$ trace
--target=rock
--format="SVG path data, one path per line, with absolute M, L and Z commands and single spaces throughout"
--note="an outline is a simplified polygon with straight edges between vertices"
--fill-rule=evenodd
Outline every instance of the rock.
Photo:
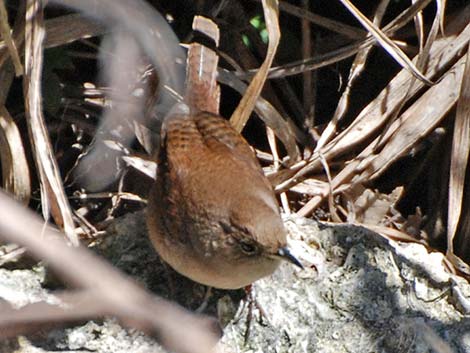
M 219 316 L 225 330 L 220 343 L 230 351 L 245 352 L 417 352 L 428 352 L 443 339 L 454 352 L 470 352 L 470 322 L 468 318 L 470 287 L 467 281 L 447 272 L 443 264 L 443 255 L 437 252 L 431 253 L 420 243 L 392 243 L 377 234 L 360 227 L 348 225 L 325 226 L 307 219 L 290 217 L 286 221 L 295 247 L 302 248 L 304 262 L 316 265 L 303 272 L 286 263 L 271 277 L 260 280 L 253 285 L 256 301 L 266 314 L 260 320 L 259 309 L 254 309 L 247 342 L 244 342 L 247 324 L 248 306 L 243 304 L 244 291 L 225 291 L 213 290 L 204 312 L 214 316 Z M 196 310 L 205 300 L 206 288 L 179 275 L 161 263 L 147 239 L 143 213 L 134 213 L 117 220 L 109 230 L 109 236 L 94 249 L 127 274 L 135 278 L 154 293 L 175 300 L 191 310 Z M 107 352 L 153 352 L 162 350 L 154 340 L 135 330 L 124 329 L 113 319 L 90 321 L 74 327 L 55 329 L 37 337 L 19 340 L 20 352 L 84 351 Z M 44 280 L 43 272 L 30 270 L 14 271 L 0 270 L 0 297 L 17 306 L 40 300 L 53 300 L 53 291 L 42 288 Z M 0 343 L 0 352 L 9 352 L 7 343 Z

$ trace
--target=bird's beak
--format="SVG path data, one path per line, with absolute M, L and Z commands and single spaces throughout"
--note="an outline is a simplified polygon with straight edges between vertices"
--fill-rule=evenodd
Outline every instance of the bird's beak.
M 303 265 L 300 262 L 290 251 L 288 247 L 283 247 L 279 249 L 277 253 L 277 256 L 281 257 L 281 258 L 290 262 L 302 269 L 304 269 Z

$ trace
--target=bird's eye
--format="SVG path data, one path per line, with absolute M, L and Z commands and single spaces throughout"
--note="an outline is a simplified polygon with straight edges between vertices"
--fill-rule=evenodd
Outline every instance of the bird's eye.
M 257 248 L 255 244 L 248 242 L 244 241 L 240 241 L 240 247 L 243 252 L 248 255 L 252 255 L 256 253 L 257 253 Z

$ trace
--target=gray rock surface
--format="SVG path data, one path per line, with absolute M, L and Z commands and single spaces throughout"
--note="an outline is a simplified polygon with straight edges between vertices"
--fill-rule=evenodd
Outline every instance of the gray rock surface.
M 259 281 L 256 285 L 258 300 L 270 319 L 270 325 L 265 327 L 256 322 L 252 325 L 252 337 L 241 351 L 252 352 L 429 352 L 431 346 L 436 347 L 438 339 L 433 333 L 444 339 L 455 352 L 470 352 L 470 321 L 464 309 L 465 298 L 470 296 L 470 287 L 466 281 L 449 275 L 442 265 L 443 256 L 439 253 L 429 254 L 421 244 L 411 244 L 391 245 L 379 235 L 359 227 L 347 226 L 328 227 L 320 231 L 312 221 L 297 219 L 294 224 L 287 222 L 297 234 L 308 240 L 315 238 L 319 241 L 325 258 L 319 276 L 312 278 L 301 278 L 301 272 L 290 275 L 292 268 L 284 265 L 272 278 Z M 231 323 L 225 330 L 223 341 L 232 346 L 241 346 L 242 341 L 240 324 Z
M 285 220 L 293 239 L 292 244 L 302 255 L 305 263 L 311 263 L 316 266 L 301 272 L 286 262 L 272 277 L 257 281 L 253 287 L 257 302 L 266 314 L 260 319 L 259 310 L 254 308 L 248 338 L 244 343 L 247 325 L 248 307 L 243 299 L 244 291 L 225 291 L 213 290 L 204 312 L 218 318 L 224 327 L 221 343 L 231 352 L 433 352 L 449 352 L 436 347 L 444 341 L 456 353 L 470 352 L 470 330 L 469 310 L 470 286 L 466 281 L 445 271 L 440 253 L 429 253 L 423 245 L 411 243 L 401 244 L 390 243 L 377 234 L 355 226 L 319 226 L 316 222 L 299 218 L 290 218 Z M 109 230 L 109 236 L 95 249 L 124 272 L 135 278 L 154 293 L 175 300 L 191 310 L 196 310 L 204 301 L 207 289 L 180 276 L 160 262 L 146 237 L 142 212 L 121 217 Z M 154 340 L 137 331 L 124 329 L 113 319 L 88 321 L 74 327 L 56 329 L 26 338 L 0 343 L 0 352 L 50 352 L 54 351 L 137 352 L 158 352 L 162 350 Z M 0 270 L 0 297 L 16 306 L 40 300 L 54 301 L 51 289 L 44 289 L 45 276 L 41 266 L 34 270 Z

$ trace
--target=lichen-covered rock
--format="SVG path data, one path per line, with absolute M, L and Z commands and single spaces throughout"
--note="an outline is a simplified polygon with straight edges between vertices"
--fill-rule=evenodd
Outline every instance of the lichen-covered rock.
M 95 250 L 156 294 L 173 299 L 193 311 L 207 300 L 204 312 L 219 318 L 224 332 L 221 343 L 228 351 L 245 352 L 362 352 L 431 352 L 442 339 L 456 353 L 470 352 L 470 321 L 468 317 L 470 286 L 466 281 L 445 271 L 441 253 L 430 253 L 423 245 L 411 243 L 398 244 L 389 242 L 377 234 L 357 226 L 324 226 L 310 220 L 291 217 L 286 220 L 294 245 L 307 250 L 303 256 L 306 263 L 312 263 L 316 266 L 301 272 L 287 262 L 272 276 L 256 282 L 253 287 L 256 301 L 266 314 L 261 318 L 255 305 L 247 339 L 245 343 L 249 305 L 245 305 L 243 291 L 223 291 L 213 290 L 208 299 L 205 287 L 187 280 L 162 264 L 147 239 L 143 214 L 137 213 L 118 219 L 109 230 L 109 235 Z M 18 352 L 80 351 L 111 352 L 153 352 L 162 350 L 156 342 L 137 331 L 124 329 L 113 319 L 89 321 L 76 326 L 49 331 L 41 336 L 20 340 Z M 16 305 L 39 300 L 52 300 L 51 292 L 41 287 L 44 277 L 41 271 L 24 272 L 0 270 L 0 297 Z M 0 343 L 0 352 L 9 352 L 7 344 Z
M 348 225 L 319 228 L 314 222 L 298 218 L 287 221 L 288 226 L 307 241 L 314 238 L 320 243 L 325 259 L 321 273 L 315 278 L 300 278 L 293 268 L 285 265 L 271 278 L 261 280 L 256 283 L 257 299 L 269 318 L 269 325 L 265 326 L 252 322 L 251 338 L 243 348 L 243 323 L 232 323 L 226 328 L 223 340 L 227 345 L 240 347 L 241 352 L 352 352 L 429 352 L 441 337 L 456 352 L 470 352 L 470 321 L 462 307 L 466 302 L 465 295 L 459 296 L 456 292 L 465 292 L 468 298 L 470 287 L 466 281 L 450 274 L 445 271 L 442 253 L 429 253 L 423 245 L 413 243 L 392 244 L 377 234 L 363 228 Z

